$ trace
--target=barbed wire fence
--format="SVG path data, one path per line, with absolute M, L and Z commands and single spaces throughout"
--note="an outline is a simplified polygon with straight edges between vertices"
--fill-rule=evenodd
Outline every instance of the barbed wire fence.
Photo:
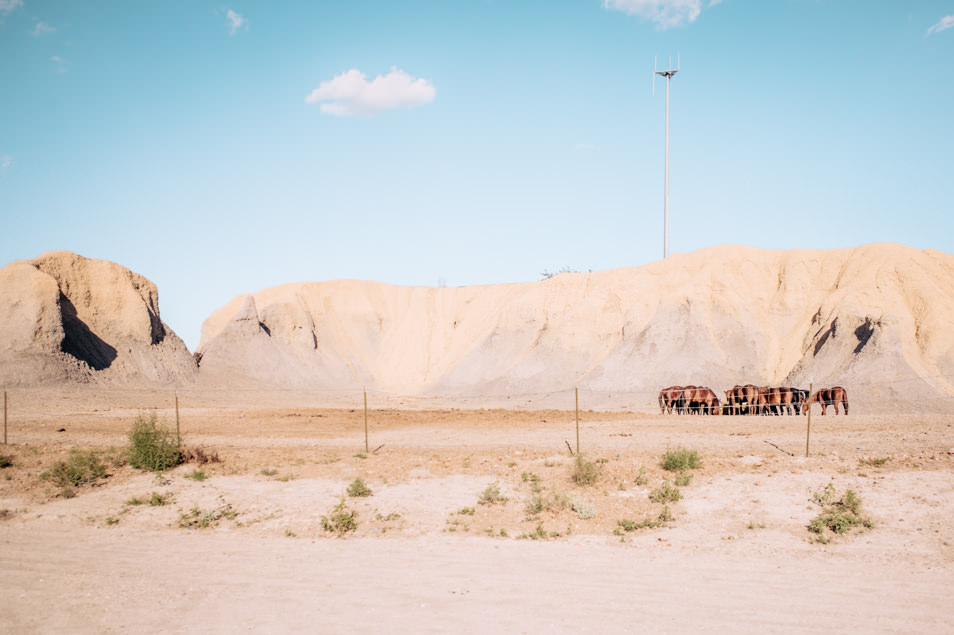
M 278 387 L 209 388 L 192 386 L 160 389 L 111 387 L 83 384 L 53 387 L 23 386 L 3 388 L 3 444 L 8 445 L 10 428 L 16 429 L 18 420 L 61 420 L 74 416 L 126 417 L 142 411 L 155 411 L 174 418 L 178 437 L 183 422 L 188 429 L 190 419 L 215 417 L 217 412 L 234 417 L 234 411 L 285 411 L 281 416 L 294 417 L 297 411 L 337 411 L 339 419 L 353 424 L 366 452 L 372 452 L 371 427 L 388 419 L 388 412 L 439 411 L 450 424 L 484 418 L 498 420 L 506 413 L 542 412 L 576 427 L 567 429 L 571 438 L 575 435 L 575 447 L 566 439 L 570 453 L 581 451 L 580 423 L 611 416 L 624 419 L 680 420 L 709 414 L 669 414 L 660 411 L 659 389 L 605 390 L 576 386 L 537 392 L 407 395 L 374 389 Z M 954 415 L 954 397 L 946 389 L 954 384 L 954 376 L 908 377 L 886 382 L 844 381 L 852 415 Z M 809 451 L 812 412 L 821 415 L 821 405 L 803 413 L 776 415 L 790 420 L 801 416 L 806 422 L 806 456 Z M 775 413 L 751 413 L 724 415 L 741 422 L 756 414 Z M 719 397 L 729 387 L 713 392 Z M 82 403 L 76 403 L 76 395 L 83 395 Z M 816 386 L 809 386 L 816 391 L 826 386 Z M 237 416 L 240 420 L 246 416 L 241 412 Z M 93 404 L 84 411 L 83 404 Z

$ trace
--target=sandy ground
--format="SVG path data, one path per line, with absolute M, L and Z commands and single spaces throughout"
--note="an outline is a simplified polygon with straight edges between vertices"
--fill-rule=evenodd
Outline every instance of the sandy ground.
M 131 399 L 104 394 L 49 392 L 15 400 L 10 412 L 9 445 L 0 449 L 13 465 L 0 470 L 0 582 L 5 632 L 283 632 L 617 632 L 648 628 L 666 633 L 696 630 L 747 632 L 953 632 L 954 606 L 948 594 L 954 579 L 954 425 L 951 417 L 812 416 L 811 457 L 805 458 L 806 419 L 791 417 L 668 417 L 620 412 L 583 413 L 579 440 L 584 455 L 602 468 L 596 485 L 580 486 L 570 480 L 576 436 L 574 412 L 481 410 L 371 410 L 366 451 L 362 408 L 284 407 L 252 401 L 232 406 L 196 400 L 179 408 L 185 444 L 218 454 L 218 463 L 185 464 L 158 476 L 109 462 L 109 477 L 67 499 L 41 474 L 76 448 L 118 457 L 131 422 L 143 408 L 157 407 L 160 419 L 174 426 L 175 412 L 161 395 Z M 811 496 L 828 485 L 857 492 L 875 526 L 817 544 L 806 527 L 820 509 Z M 648 498 L 671 475 L 659 466 L 662 453 L 679 445 L 697 450 L 704 460 L 660 527 L 624 532 L 618 521 L 657 520 L 664 506 Z M 321 527 L 340 502 L 356 513 L 357 530 L 340 539 Z M 193 510 L 224 514 L 204 528 L 185 528 Z M 374 493 L 367 497 L 347 497 L 348 486 L 360 477 Z M 478 504 L 481 493 L 495 483 L 506 502 Z M 577 504 L 554 504 L 535 514 L 527 506 L 536 498 Z M 146 504 L 154 492 L 167 502 L 160 506 Z

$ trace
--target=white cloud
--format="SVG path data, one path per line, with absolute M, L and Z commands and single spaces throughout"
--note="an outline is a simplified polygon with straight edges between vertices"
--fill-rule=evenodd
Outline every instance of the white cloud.
M 57 72 L 62 73 L 66 73 L 69 69 L 69 61 L 62 58 L 58 56 L 51 56 L 50 61 L 54 62 L 57 66 Z
M 939 22 L 929 28 L 927 32 L 927 35 L 940 32 L 948 29 L 954 27 L 954 13 L 943 17 Z
M 321 112 L 338 116 L 371 115 L 388 110 L 402 107 L 409 108 L 424 105 L 432 102 L 436 95 L 436 89 L 430 81 L 413 77 L 393 66 L 386 76 L 378 76 L 369 82 L 364 74 L 354 68 L 336 76 L 332 80 L 322 82 L 304 99 L 308 104 L 321 103 Z
M 661 30 L 678 26 L 695 21 L 701 13 L 703 0 L 604 0 L 604 7 L 651 20 Z M 710 0 L 706 5 L 710 7 L 719 4 L 723 0 Z
M 31 34 L 36 37 L 46 34 L 57 32 L 55 28 L 48 25 L 41 21 L 36 23 L 36 25 Z
M 231 9 L 228 9 L 226 17 L 230 35 L 233 35 L 242 27 L 248 28 L 248 20 Z
M 8 155 L 0 154 L 0 169 L 5 169 L 10 167 L 13 163 L 12 157 Z
M 15 9 L 19 7 L 24 6 L 22 0 L 0 0 L 0 13 L 10 13 Z

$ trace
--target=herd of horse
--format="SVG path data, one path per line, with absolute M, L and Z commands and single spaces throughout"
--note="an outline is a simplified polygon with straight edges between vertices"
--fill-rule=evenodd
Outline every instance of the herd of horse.
M 699 386 L 672 386 L 659 391 L 659 406 L 663 414 L 760 415 L 805 414 L 813 403 L 820 403 L 824 416 L 828 406 L 834 406 L 836 416 L 841 405 L 846 416 L 848 412 L 847 392 L 840 386 L 819 389 L 810 395 L 808 390 L 791 387 L 763 387 L 747 384 L 742 386 L 738 385 L 724 392 L 725 398 L 721 401 L 709 387 Z

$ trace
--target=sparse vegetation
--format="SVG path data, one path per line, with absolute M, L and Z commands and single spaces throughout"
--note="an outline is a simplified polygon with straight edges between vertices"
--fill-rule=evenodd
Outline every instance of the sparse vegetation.
M 596 462 L 585 459 L 583 456 L 578 454 L 571 469 L 571 479 L 575 484 L 586 486 L 595 484 L 598 480 L 600 475 L 600 464 Z
M 174 502 L 174 495 L 172 492 L 168 492 L 161 494 L 153 491 L 147 503 L 151 506 L 164 506 L 173 502 Z
M 468 515 L 473 516 L 475 513 L 475 508 L 471 507 L 466 507 L 459 509 L 457 512 L 458 515 Z
M 0 455 L 0 469 L 9 467 L 13 466 L 13 457 L 6 455 Z
M 321 525 L 324 530 L 331 533 L 335 533 L 338 537 L 342 537 L 347 533 L 356 531 L 357 527 L 357 513 L 347 507 L 345 498 L 343 496 L 340 501 L 329 515 L 321 517 Z
M 211 463 L 220 463 L 221 460 L 217 452 L 206 450 L 204 448 L 196 446 L 197 447 L 186 447 L 181 449 L 181 462 L 186 463 L 192 463 L 198 465 L 203 465 Z
M 638 473 L 634 480 L 634 484 L 641 487 L 648 485 L 648 477 L 644 466 L 640 466 Z
M 510 499 L 502 494 L 499 487 L 499 483 L 495 481 L 487 486 L 487 488 L 480 493 L 478 500 L 478 504 L 484 505 L 503 504 L 507 502 Z
M 528 518 L 536 515 L 544 511 L 558 511 L 563 508 L 568 506 L 568 502 L 566 496 L 553 492 L 546 495 L 539 493 L 535 493 L 525 502 L 525 510 Z
M 884 457 L 863 457 L 859 458 L 859 465 L 865 466 L 876 467 L 880 467 L 884 466 L 887 462 L 891 460 L 892 457 L 886 456 Z
M 578 517 L 583 520 L 591 519 L 595 514 L 595 506 L 581 498 L 572 495 L 569 500 L 569 504 L 572 510 L 577 513 Z
M 683 472 L 690 469 L 695 469 L 701 466 L 702 460 L 700 456 L 696 450 L 691 450 L 680 446 L 674 449 L 670 449 L 665 452 L 661 460 L 661 467 L 667 471 L 676 472 Z
M 558 532 L 544 530 L 543 522 L 538 522 L 536 529 L 532 532 L 526 532 L 517 536 L 516 539 L 521 540 L 546 540 L 558 538 L 562 536 L 562 534 Z
M 175 433 L 159 424 L 156 413 L 152 412 L 148 416 L 144 414 L 138 415 L 129 434 L 128 462 L 137 469 L 155 471 L 162 471 L 183 463 L 183 456 Z
M 653 502 L 658 503 L 678 502 L 682 497 L 680 490 L 671 484 L 668 480 L 664 480 L 659 487 L 651 491 L 648 498 Z
M 565 266 L 555 272 L 550 272 L 546 269 L 540 274 L 542 280 L 547 280 L 564 273 L 579 273 L 579 271 L 571 268 L 569 266 Z
M 180 517 L 179 526 L 183 528 L 193 529 L 204 528 L 217 524 L 221 519 L 234 520 L 237 514 L 230 505 L 224 504 L 222 506 L 208 510 L 201 510 L 198 506 L 194 506 L 191 510 Z
M 683 487 L 689 485 L 693 477 L 692 473 L 687 471 L 683 471 L 678 473 L 675 479 L 675 485 L 679 487 Z
M 204 471 L 194 470 L 190 473 L 185 474 L 185 477 L 192 479 L 199 482 L 204 481 L 207 477 Z
M 265 476 L 274 476 L 278 473 L 277 469 L 265 467 L 261 469 L 260 473 Z
M 831 538 L 830 534 L 845 534 L 855 527 L 872 528 L 873 524 L 870 518 L 861 514 L 861 498 L 852 490 L 847 490 L 839 499 L 833 486 L 830 482 L 823 490 L 818 491 L 813 494 L 813 501 L 823 507 L 822 511 L 809 523 L 808 529 L 814 536 L 815 541 L 823 544 L 830 542 Z
M 41 473 L 40 478 L 51 482 L 61 488 L 59 495 L 65 498 L 71 498 L 76 495 L 75 488 L 93 484 L 99 480 L 107 477 L 106 467 L 97 451 L 86 451 L 72 450 L 67 460 L 55 462 L 51 468 Z
M 656 518 L 646 517 L 640 521 L 636 521 L 625 519 L 617 521 L 617 527 L 614 531 L 614 535 L 620 535 L 631 532 L 649 528 L 658 528 L 673 520 L 673 517 L 668 506 L 664 506 L 660 513 Z
M 347 487 L 347 494 L 351 497 L 366 497 L 374 495 L 372 491 L 361 478 L 357 478 Z

